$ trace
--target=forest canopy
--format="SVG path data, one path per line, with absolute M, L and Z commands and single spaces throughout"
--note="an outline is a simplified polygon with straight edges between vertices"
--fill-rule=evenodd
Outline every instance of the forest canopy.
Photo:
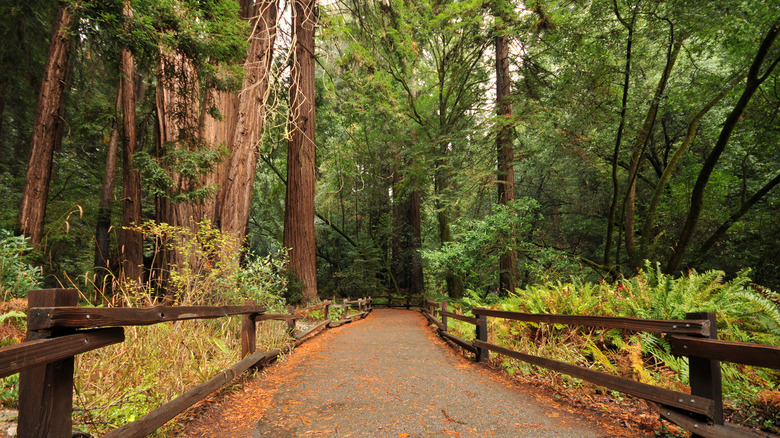
M 276 2 L 272 0 L 176 0 L 38 1 L 1 0 L 0 9 L 0 139 L 0 236 L 24 235 L 33 249 L 24 262 L 41 268 L 45 286 L 91 284 L 109 294 L 113 280 L 153 284 L 163 296 L 175 287 L 171 266 L 188 266 L 196 276 L 215 267 L 220 257 L 216 249 L 198 260 L 182 249 L 213 229 L 236 241 L 244 262 L 276 254 L 287 268 L 288 299 L 369 295 L 392 289 L 413 295 L 425 291 L 486 294 L 562 279 L 613 280 L 657 265 L 666 275 L 719 269 L 731 278 L 748 270 L 752 280 L 774 290 L 780 287 L 780 121 L 780 4 L 760 0 L 695 2 L 675 0 L 415 0 L 352 0 Z M 163 224 L 183 230 L 175 244 L 158 228 Z

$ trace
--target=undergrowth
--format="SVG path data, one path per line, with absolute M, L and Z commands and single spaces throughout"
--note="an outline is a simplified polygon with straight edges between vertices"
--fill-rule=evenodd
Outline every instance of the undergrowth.
M 241 316 L 207 320 L 193 320 L 125 328 L 125 342 L 78 355 L 75 374 L 74 423 L 94 435 L 101 435 L 112 429 L 139 418 L 239 361 Z M 151 275 L 152 280 L 145 284 L 114 282 L 115 291 L 107 301 L 105 292 L 102 300 L 107 306 L 178 305 L 236 305 L 248 300 L 267 307 L 269 313 L 284 312 L 285 302 L 283 294 L 286 283 L 284 272 L 285 257 L 259 257 L 249 254 L 242 263 L 239 242 L 229 235 L 219 231 L 208 222 L 203 222 L 192 228 L 179 228 L 149 222 L 137 228 L 158 251 L 154 257 L 161 257 L 163 250 L 170 261 L 165 272 L 158 270 Z M 257 348 L 266 351 L 282 346 L 291 341 L 285 322 L 265 321 L 257 325 Z M 175 420 L 155 434 L 165 437 L 178 426 Z M 165 290 L 160 290 L 160 278 L 165 279 Z
M 126 341 L 76 356 L 73 425 L 96 437 L 141 417 L 239 361 L 241 316 L 206 320 L 193 320 L 124 328 Z M 96 274 L 85 275 L 77 281 L 70 281 L 70 286 L 80 289 L 80 306 L 137 307 L 159 305 L 236 305 L 248 300 L 267 307 L 269 313 L 286 313 L 284 294 L 288 279 L 283 269 L 287 259 L 283 254 L 263 257 L 242 254 L 239 242 L 205 221 L 187 229 L 149 222 L 135 228 L 142 232 L 154 258 L 168 257 L 165 269 L 156 268 L 148 276 L 151 280 L 141 284 L 122 280 L 110 273 L 99 278 Z M 36 271 L 23 262 L 24 240 L 0 234 L 0 267 L 3 303 L 0 307 L 0 332 L 3 345 L 21 342 L 24 332 L 26 302 L 22 300 L 6 301 L 4 299 L 22 296 L 37 284 Z M 266 352 L 291 342 L 285 321 L 264 321 L 257 324 L 257 348 Z M 3 407 L 18 407 L 18 374 L 0 380 L 0 401 Z M 157 432 L 155 436 L 169 436 L 178 426 L 176 420 Z M 5 329 L 13 326 L 12 335 L 5 336 Z M 20 304 L 20 308 L 11 308 L 10 304 Z
M 463 299 L 453 301 L 450 306 L 467 314 L 473 306 L 484 306 L 502 310 L 535 313 L 632 317 L 648 319 L 683 319 L 688 312 L 716 312 L 718 321 L 719 339 L 773 345 L 780 345 L 780 294 L 751 284 L 747 271 L 727 282 L 720 271 L 696 272 L 677 278 L 663 274 L 658 266 L 649 265 L 633 278 L 612 283 L 558 282 L 530 286 L 500 298 L 494 294 L 480 295 L 470 290 Z M 677 391 L 688 391 L 688 359 L 672 355 L 670 345 L 665 337 L 651 333 L 596 329 L 549 324 L 525 323 L 497 318 L 489 318 L 489 342 L 525 353 L 567 362 Z M 723 362 L 722 367 L 724 400 L 729 421 L 775 433 L 780 432 L 780 371 Z M 510 374 L 527 377 L 553 379 L 553 372 L 510 358 L 494 355 L 491 360 Z M 555 377 L 561 384 L 598 393 L 612 392 L 567 376 Z M 468 339 L 474 337 L 474 326 L 450 319 L 448 326 L 459 336 Z

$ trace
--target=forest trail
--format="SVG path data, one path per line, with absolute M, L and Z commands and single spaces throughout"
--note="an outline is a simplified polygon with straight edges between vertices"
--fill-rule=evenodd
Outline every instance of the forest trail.
M 454 436 L 539 437 L 596 437 L 637 436 L 606 425 L 599 425 L 548 397 L 514 385 L 503 375 L 463 357 L 449 347 L 430 330 L 424 317 L 415 311 L 378 309 L 372 312 L 366 319 L 328 331 L 299 347 L 291 354 L 209 408 L 188 426 L 181 436 L 188 437 L 434 437 Z

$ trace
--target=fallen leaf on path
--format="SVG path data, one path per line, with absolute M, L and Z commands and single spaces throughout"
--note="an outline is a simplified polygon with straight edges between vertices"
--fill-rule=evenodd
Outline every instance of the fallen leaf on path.
M 449 422 L 453 422 L 458 424 L 462 424 L 464 425 L 468 423 L 460 421 L 454 419 L 448 415 L 444 409 L 441 409 L 441 411 L 446 418 Z

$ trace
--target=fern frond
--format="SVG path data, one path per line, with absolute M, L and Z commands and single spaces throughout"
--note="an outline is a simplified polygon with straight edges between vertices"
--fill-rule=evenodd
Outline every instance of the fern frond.
M 759 307 L 764 315 L 769 318 L 755 318 L 756 321 L 762 322 L 763 327 L 767 332 L 780 339 L 780 305 L 771 299 L 772 295 L 768 297 L 755 290 L 745 289 L 744 288 L 733 292 L 734 296 L 749 302 Z

